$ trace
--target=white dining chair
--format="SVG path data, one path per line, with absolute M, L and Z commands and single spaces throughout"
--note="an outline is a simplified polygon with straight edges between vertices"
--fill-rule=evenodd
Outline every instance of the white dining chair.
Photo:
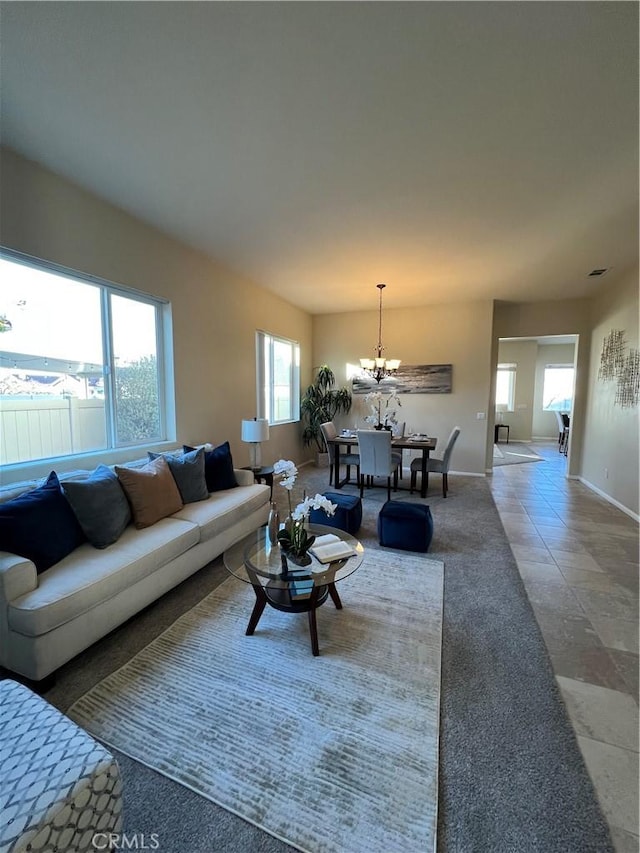
M 360 495 L 361 499 L 363 495 L 365 476 L 371 484 L 374 477 L 387 477 L 387 500 L 391 499 L 391 476 L 394 476 L 394 491 L 397 490 L 399 461 L 397 454 L 393 454 L 391 448 L 391 432 L 387 430 L 357 430 L 360 461 L 359 479 Z

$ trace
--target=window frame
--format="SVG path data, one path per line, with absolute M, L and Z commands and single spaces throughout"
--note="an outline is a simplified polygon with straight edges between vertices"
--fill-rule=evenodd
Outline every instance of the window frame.
M 175 433 L 175 407 L 172 380 L 173 382 L 172 347 L 168 336 L 171 329 L 171 306 L 168 300 L 86 273 L 43 259 L 21 253 L 0 245 L 0 259 L 73 281 L 77 283 L 99 288 L 100 316 L 103 356 L 102 372 L 104 387 L 105 446 L 81 452 L 30 459 L 0 464 L 0 472 L 16 472 L 56 461 L 64 464 L 69 461 L 91 458 L 112 457 L 122 451 L 161 445 L 172 440 L 169 433 Z M 111 299 L 115 295 L 154 307 L 157 381 L 158 386 L 159 436 L 127 442 L 117 442 L 115 376 L 115 363 L 113 345 Z M 10 358 L 11 354 L 0 347 L 0 353 Z
M 274 426 L 291 423 L 300 422 L 300 342 L 261 330 L 257 330 L 255 339 L 256 347 L 256 374 L 257 418 L 266 418 L 270 426 Z M 289 374 L 289 383 L 291 406 L 291 416 L 283 419 L 275 419 L 273 415 L 275 408 L 274 382 L 273 384 L 274 346 L 276 342 L 280 344 L 285 344 L 291 348 L 291 357 Z M 265 363 L 265 348 L 268 349 L 268 364 Z

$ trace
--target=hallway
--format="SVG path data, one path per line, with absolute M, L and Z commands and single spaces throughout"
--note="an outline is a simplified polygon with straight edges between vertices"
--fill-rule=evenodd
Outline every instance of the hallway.
M 618 853 L 638 853 L 638 526 L 635 521 L 576 480 L 565 479 L 567 458 L 559 453 L 556 441 L 526 444 L 545 461 L 496 467 L 490 481 L 494 499 L 549 652 L 555 675 L 604 813 L 608 821 Z

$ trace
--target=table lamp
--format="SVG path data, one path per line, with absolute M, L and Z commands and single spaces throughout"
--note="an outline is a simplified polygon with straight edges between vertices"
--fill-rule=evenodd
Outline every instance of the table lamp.
M 250 443 L 251 465 L 252 470 L 258 470 L 261 466 L 261 442 L 265 441 L 269 439 L 269 425 L 267 419 L 261 419 L 255 418 L 252 420 L 242 420 L 241 440 L 246 443 Z

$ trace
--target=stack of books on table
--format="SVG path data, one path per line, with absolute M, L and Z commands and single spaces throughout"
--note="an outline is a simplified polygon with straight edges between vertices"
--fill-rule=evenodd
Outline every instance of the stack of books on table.
M 290 596 L 292 600 L 298 600 L 310 598 L 313 589 L 314 583 L 312 579 L 307 579 L 303 580 L 293 580 L 289 588 Z
M 333 534 L 326 534 L 317 537 L 313 545 L 310 550 L 314 557 L 321 563 L 329 563 L 347 558 L 356 554 L 354 548 L 338 536 Z

